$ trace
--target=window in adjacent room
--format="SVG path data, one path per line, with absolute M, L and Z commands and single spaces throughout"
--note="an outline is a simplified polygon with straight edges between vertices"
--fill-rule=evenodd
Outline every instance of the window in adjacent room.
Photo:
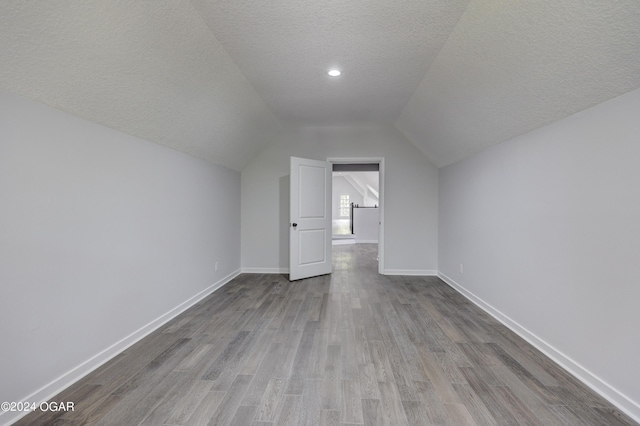
M 340 208 L 339 215 L 342 217 L 349 217 L 350 215 L 350 197 L 347 193 L 347 195 L 340 195 Z

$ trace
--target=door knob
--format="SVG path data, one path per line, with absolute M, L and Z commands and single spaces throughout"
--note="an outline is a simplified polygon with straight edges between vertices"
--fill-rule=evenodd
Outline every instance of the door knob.
M 297 227 L 297 223 L 292 223 L 292 227 L 295 228 Z

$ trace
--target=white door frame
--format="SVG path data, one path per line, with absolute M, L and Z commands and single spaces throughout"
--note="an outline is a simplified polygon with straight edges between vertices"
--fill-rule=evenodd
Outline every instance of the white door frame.
M 385 222 L 384 217 L 384 190 L 385 186 L 384 171 L 384 157 L 331 157 L 326 160 L 332 164 L 379 164 L 379 204 L 380 212 L 379 227 L 378 250 L 378 274 L 384 274 L 384 226 Z

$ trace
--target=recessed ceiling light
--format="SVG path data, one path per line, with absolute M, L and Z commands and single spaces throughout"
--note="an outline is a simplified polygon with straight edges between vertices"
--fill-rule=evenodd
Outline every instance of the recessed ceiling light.
M 332 69 L 328 71 L 328 75 L 334 77 L 340 76 L 341 75 L 341 71 L 337 69 Z

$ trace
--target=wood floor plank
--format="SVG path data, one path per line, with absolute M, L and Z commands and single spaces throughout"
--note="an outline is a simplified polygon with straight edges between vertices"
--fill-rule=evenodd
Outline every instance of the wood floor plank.
M 371 356 L 376 374 L 376 380 L 379 382 L 390 382 L 394 381 L 392 369 L 383 341 L 370 341 L 369 345 L 371 352 Z
M 323 378 L 323 384 L 321 408 L 324 410 L 339 410 L 341 407 L 340 402 L 342 398 L 342 385 L 340 377 L 341 347 L 340 345 L 329 345 L 327 349 L 327 356 Z
M 429 354 L 431 354 L 433 361 L 437 364 L 449 383 L 466 383 L 464 377 L 457 366 L 447 352 L 433 352 Z
M 210 420 L 222 402 L 227 392 L 215 391 L 209 391 L 189 418 L 185 425 L 188 426 L 199 426 L 208 424 Z
M 63 423 L 65 419 L 68 419 L 70 414 L 74 414 L 76 410 L 86 410 L 98 399 L 104 395 L 101 391 L 101 385 L 87 383 L 83 383 L 77 387 L 71 387 L 60 393 L 56 400 L 59 401 L 70 401 L 74 402 L 74 409 L 70 412 L 41 411 L 39 408 L 27 417 L 36 424 L 42 424 L 49 423 L 53 424 L 57 422 Z M 23 419 L 15 424 L 25 424 Z
M 167 391 L 172 392 L 180 382 L 180 379 L 184 377 L 186 373 L 170 372 L 163 380 L 153 381 L 149 380 L 146 384 L 139 387 L 132 391 L 121 399 L 111 410 L 102 417 L 95 424 L 101 426 L 126 424 L 128 421 L 132 424 L 139 424 L 161 402 Z
M 274 343 L 270 345 L 267 353 L 252 380 L 243 400 L 243 405 L 258 405 L 262 399 L 272 377 L 275 367 L 281 359 L 283 344 L 279 343 Z
M 276 424 L 284 426 L 297 426 L 302 425 L 301 418 L 303 399 L 301 395 L 285 395 L 282 402 L 276 421 Z
M 318 321 L 320 317 L 320 313 L 322 305 L 322 300 L 323 300 L 322 296 L 314 295 L 312 301 L 311 305 L 309 308 L 307 319 L 309 321 Z
M 419 395 L 418 402 L 421 403 L 417 406 L 425 415 L 425 422 L 437 425 L 447 424 L 447 414 L 442 399 L 437 390 L 430 381 L 423 382 L 421 381 L 417 381 L 413 383 Z M 416 406 L 408 405 L 411 409 L 415 409 Z M 406 416 L 410 416 L 408 412 Z M 404 403 L 409 401 L 402 401 Z
M 193 413 L 197 407 L 209 392 L 211 389 L 211 382 L 200 380 L 195 382 L 192 386 L 175 405 L 174 410 L 164 423 L 171 424 L 175 424 L 180 425 L 185 423 Z
M 309 319 L 311 307 L 313 302 L 314 295 L 311 293 L 306 293 L 304 298 L 297 312 L 291 327 L 291 329 L 298 330 L 303 330 L 306 324 Z
M 283 341 L 283 349 L 284 353 L 282 358 L 274 370 L 273 377 L 286 378 L 290 377 L 298 348 L 304 331 L 294 330 L 296 331 L 289 331 Z
M 324 329 L 317 329 L 315 335 L 313 345 L 310 356 L 306 378 L 312 378 L 321 379 L 324 374 L 327 355 L 327 351 L 329 344 L 329 331 Z
M 401 426 L 408 425 L 408 420 L 402 404 L 400 392 L 395 383 L 383 382 L 379 384 L 381 396 L 380 403 L 385 424 Z
M 229 424 L 235 415 L 238 408 L 253 376 L 245 375 L 239 375 L 234 382 L 229 390 L 225 394 L 223 399 L 211 418 L 208 423 L 209 426 Z
M 464 404 L 444 404 L 445 409 L 447 414 L 447 423 L 453 425 L 460 425 L 475 426 L 476 423 L 471 416 Z
M 80 417 L 88 420 L 99 418 L 114 407 L 121 399 L 121 397 L 102 392 L 102 386 L 84 383 L 73 390 L 73 387 L 66 390 L 54 399 L 56 401 L 69 401 L 74 402 L 78 401 L 74 395 L 83 394 L 82 400 L 75 404 L 73 411 L 67 412 L 41 411 L 39 408 L 35 411 L 15 422 L 14 425 L 23 426 L 53 424 L 58 423 L 62 424 L 67 420 L 72 424 Z
M 322 400 L 322 395 L 323 381 L 316 379 L 305 379 L 303 385 L 302 404 L 300 418 L 300 425 L 312 426 L 316 426 L 320 424 L 320 415 Z
M 511 413 L 517 420 L 519 424 L 525 425 L 536 426 L 543 425 L 543 422 L 517 397 L 514 394 L 508 386 L 495 386 L 493 389 L 495 393 L 502 403 Z
M 441 424 L 445 423 L 435 423 L 430 420 L 425 408 L 425 404 L 420 401 L 402 401 L 403 408 L 407 417 L 407 420 L 410 425 L 422 425 L 429 426 Z
M 146 367 L 153 359 L 157 357 L 165 350 L 171 346 L 179 339 L 174 336 L 166 334 L 160 332 L 156 332 L 127 349 L 123 356 L 109 362 L 94 375 L 87 377 L 90 383 L 103 385 L 105 390 L 111 391 L 122 384 L 124 380 L 133 376 Z
M 475 423 L 479 425 L 491 426 L 495 426 L 499 424 L 487 407 L 469 384 L 452 384 L 461 402 L 467 409 Z
M 176 368 L 176 371 L 181 371 L 185 372 L 190 370 L 213 348 L 213 344 L 200 344 L 197 348 L 192 351 L 189 355 L 184 358 Z
M 341 363 L 340 377 L 343 379 L 353 380 L 357 379 L 358 373 L 358 359 L 354 329 L 352 328 L 343 328 L 341 331 L 341 339 L 340 343 L 341 349 Z
M 268 422 L 272 422 L 276 420 L 277 410 L 283 398 L 286 381 L 281 378 L 271 378 L 263 395 L 256 418 L 261 421 Z
M 160 424 L 164 424 L 166 420 L 172 413 L 176 411 L 177 406 L 188 390 L 192 388 L 194 385 L 193 381 L 189 380 L 183 380 L 172 392 L 165 394 L 154 408 L 148 412 L 146 416 L 139 424 L 141 426 L 152 426 Z
M 340 426 L 340 411 L 325 410 L 321 410 L 320 414 L 319 425 L 322 426 Z
M 502 404 L 495 391 L 492 387 L 483 381 L 474 368 L 464 367 L 462 372 L 473 391 L 482 401 L 500 425 L 517 425 L 518 422 L 506 405 Z
M 202 378 L 205 380 L 211 380 L 213 381 L 217 379 L 225 368 L 227 364 L 231 362 L 234 356 L 240 347 L 243 340 L 249 335 L 248 331 L 237 332 L 235 337 L 229 343 L 211 366 L 209 370 L 203 374 Z
M 554 424 L 566 426 L 572 425 L 585 424 L 589 424 L 583 420 L 574 412 L 570 410 L 567 406 L 560 405 L 549 406 L 549 410 L 552 411 L 554 416 L 558 419 Z M 590 423 L 595 424 L 597 423 Z
M 290 384 L 286 393 L 290 394 L 299 393 L 300 380 L 304 379 L 308 365 L 311 351 L 316 330 L 318 326 L 317 322 L 308 321 L 304 328 L 300 342 L 297 349 L 291 370 L 291 377 Z
M 252 405 L 246 406 L 242 405 L 237 409 L 236 413 L 232 419 L 229 424 L 233 426 L 246 426 L 252 424 L 257 411 L 259 407 Z
M 513 372 L 503 365 L 492 367 L 494 372 L 500 379 L 511 391 L 515 393 L 528 409 L 532 411 L 539 420 L 545 425 L 552 424 L 563 424 L 562 419 L 558 417 L 551 408 L 547 405 L 528 387 L 517 378 Z
M 266 353 L 267 353 L 270 346 L 274 341 L 275 331 L 270 329 L 264 329 L 262 332 L 258 340 L 252 346 L 250 351 L 246 354 L 246 358 L 240 371 L 239 374 L 250 375 L 254 375 L 262 362 Z
M 558 386 L 559 382 L 553 375 L 557 375 L 558 366 L 550 363 L 547 359 L 542 360 L 530 345 L 524 346 L 529 350 L 523 351 L 521 346 L 517 346 L 512 340 L 507 339 L 500 333 L 494 334 L 495 342 L 487 345 L 497 357 L 505 359 L 508 357 L 521 365 L 537 380 L 545 386 Z M 520 345 L 527 342 L 521 341 Z
M 334 246 L 334 273 L 289 283 L 287 276 L 271 274 L 243 274 L 109 361 L 51 400 L 76 402 L 75 412 L 34 412 L 17 421 L 16 425 L 231 425 L 431 425 L 597 425 L 628 426 L 636 424 L 616 408 L 436 277 L 377 275 L 376 246 L 365 244 Z
M 118 387 L 112 393 L 116 395 L 125 395 L 132 391 L 141 387 L 146 388 L 151 388 L 156 381 L 174 369 L 168 361 L 181 349 L 189 342 L 189 339 L 178 339 L 169 347 L 152 360 L 139 372 L 126 380 Z
M 352 423 L 363 424 L 362 402 L 361 404 L 362 396 L 360 390 L 360 385 L 358 381 L 354 380 L 342 380 L 342 390 L 341 423 Z
M 417 356 L 408 354 L 403 356 L 403 351 L 399 346 L 405 346 L 406 340 L 401 338 L 397 339 L 394 333 L 400 333 L 399 328 L 394 326 L 394 321 L 389 322 L 388 319 L 394 315 L 392 307 L 388 304 L 382 304 L 383 313 L 380 317 L 379 322 L 379 326 L 382 333 L 384 349 L 387 354 L 387 358 L 393 374 L 393 379 L 401 396 L 401 400 L 414 400 L 416 393 L 412 386 L 413 378 L 410 371 L 415 370 L 414 363 L 408 364 L 407 359 L 417 358 Z M 399 339 L 402 345 L 397 344 Z M 422 368 L 419 372 L 422 373 Z
M 505 384 L 500 379 L 493 371 L 491 367 L 493 367 L 501 364 L 500 362 L 491 356 L 491 351 L 482 346 L 482 344 L 468 343 L 464 343 L 462 344 L 458 344 L 458 346 L 470 362 L 474 372 L 480 376 L 480 380 L 489 386 L 501 386 Z
M 454 404 L 459 402 L 458 396 L 453 388 L 452 383 L 447 380 L 447 376 L 441 368 L 435 357 L 429 352 L 423 349 L 420 352 L 423 368 L 426 374 L 428 382 L 432 383 L 438 394 L 443 402 L 451 404 Z M 467 380 L 465 376 L 465 381 Z
M 365 331 L 363 311 L 362 307 L 357 309 L 352 309 L 354 321 L 354 343 L 356 354 L 356 360 L 357 364 L 372 363 Z
M 235 379 L 241 372 L 247 359 L 252 352 L 253 354 L 253 348 L 256 344 L 264 330 L 261 327 L 248 332 L 250 333 L 243 339 L 233 357 L 229 361 L 222 372 L 214 382 L 211 389 L 226 391 Z
M 383 421 L 383 417 L 380 406 L 380 399 L 363 399 L 362 402 L 363 407 L 363 411 L 364 425 L 369 426 L 373 426 L 384 425 Z
M 358 367 L 359 375 L 359 381 L 361 394 L 363 399 L 379 399 L 380 395 L 378 385 L 378 381 L 376 375 L 376 369 L 373 363 L 368 363 L 364 364 L 360 364 Z

